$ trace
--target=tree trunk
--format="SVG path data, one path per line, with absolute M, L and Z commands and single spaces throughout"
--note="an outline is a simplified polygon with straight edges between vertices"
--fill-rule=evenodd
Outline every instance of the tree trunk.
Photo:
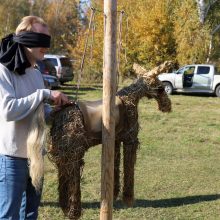
M 220 24 L 218 25 L 217 25 L 215 29 L 212 31 L 210 41 L 209 50 L 207 60 L 207 64 L 210 60 L 210 58 L 213 46 L 213 36 L 220 28 Z

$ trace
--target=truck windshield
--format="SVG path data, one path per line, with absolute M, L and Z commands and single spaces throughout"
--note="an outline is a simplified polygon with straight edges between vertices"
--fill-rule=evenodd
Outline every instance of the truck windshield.
M 182 74 L 184 71 L 184 67 L 176 71 L 176 74 Z

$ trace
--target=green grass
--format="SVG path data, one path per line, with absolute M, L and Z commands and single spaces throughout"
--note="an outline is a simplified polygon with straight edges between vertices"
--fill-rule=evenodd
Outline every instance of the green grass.
M 133 208 L 127 208 L 122 204 L 120 195 L 119 200 L 114 203 L 113 219 L 128 220 L 137 220 L 150 219 L 154 220 L 193 219 L 206 220 L 220 219 L 220 165 L 219 161 L 220 155 L 220 99 L 215 97 L 203 96 L 174 95 L 169 97 L 171 98 L 173 107 L 173 112 L 168 114 L 159 112 L 155 101 L 145 99 L 141 100 L 139 107 L 139 116 L 141 128 L 139 135 L 141 145 L 138 153 L 135 171 L 135 195 L 136 201 Z M 83 213 L 82 218 L 84 220 L 99 219 L 101 156 L 101 146 L 96 146 L 88 151 L 85 157 L 85 166 L 81 184 Z M 58 205 L 57 200 L 58 196 L 56 170 L 50 162 L 46 159 L 46 168 L 45 179 L 42 202 L 39 213 L 39 219 L 58 220 L 65 219 Z M 80 99 L 94 100 L 102 97 L 102 87 L 86 86 L 79 91 Z M 66 86 L 63 91 L 70 95 L 74 93 L 70 86 Z

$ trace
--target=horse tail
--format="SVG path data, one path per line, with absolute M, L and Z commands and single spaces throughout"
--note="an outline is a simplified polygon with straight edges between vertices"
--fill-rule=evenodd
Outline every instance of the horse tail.
M 29 170 L 33 185 L 37 191 L 41 191 L 42 187 L 43 178 L 44 172 L 43 148 L 45 140 L 45 128 L 44 109 L 44 105 L 40 104 L 36 110 L 36 112 L 34 113 L 30 128 L 30 131 L 28 135 L 27 142 L 27 156 L 29 160 L 30 164 L 29 166 Z

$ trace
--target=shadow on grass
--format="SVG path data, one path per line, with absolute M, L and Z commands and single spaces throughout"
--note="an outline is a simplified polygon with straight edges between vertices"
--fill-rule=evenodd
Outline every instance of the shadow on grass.
M 64 93 L 71 99 L 75 99 L 77 91 L 77 86 L 75 85 L 65 85 L 59 88 L 59 90 L 60 90 Z M 92 91 L 98 90 L 102 90 L 102 86 L 97 85 L 85 87 L 84 85 L 84 87 L 80 87 L 78 91 L 78 96 L 83 95 L 85 95 L 87 92 Z
M 89 86 L 85 87 L 87 86 L 81 86 L 79 89 L 79 91 L 83 92 L 86 91 L 91 91 L 98 90 L 102 89 L 102 86 L 98 85 L 93 85 Z M 60 87 L 60 90 L 63 90 L 65 93 L 65 90 L 72 90 L 76 91 L 77 87 L 77 85 L 64 85 Z
M 217 98 L 214 94 L 206 93 L 185 93 L 181 92 L 183 93 L 179 92 L 178 93 L 176 92 L 175 92 L 171 95 L 174 96 L 181 96 L 179 95 L 185 96 L 200 97 L 213 97 Z
M 164 208 L 175 207 L 193 204 L 204 202 L 219 200 L 220 199 L 220 195 L 218 194 L 214 194 L 212 195 L 203 195 L 193 196 L 189 196 L 178 198 L 163 199 L 155 200 L 136 200 L 134 206 L 131 208 L 145 208 L 149 207 L 158 208 Z M 83 202 L 82 204 L 82 208 L 85 209 L 95 209 L 100 208 L 100 202 Z M 123 209 L 127 208 L 127 206 L 123 204 L 124 203 L 121 200 L 114 202 L 114 209 Z M 49 202 L 43 201 L 40 206 L 48 206 L 59 207 L 59 206 L 58 202 Z
M 214 201 L 220 199 L 220 195 L 219 194 L 216 194 L 212 195 L 207 195 L 189 196 L 177 198 L 164 199 L 154 200 L 136 200 L 134 207 L 146 207 L 161 208 L 165 208 L 181 206 L 193 204 L 210 201 Z

